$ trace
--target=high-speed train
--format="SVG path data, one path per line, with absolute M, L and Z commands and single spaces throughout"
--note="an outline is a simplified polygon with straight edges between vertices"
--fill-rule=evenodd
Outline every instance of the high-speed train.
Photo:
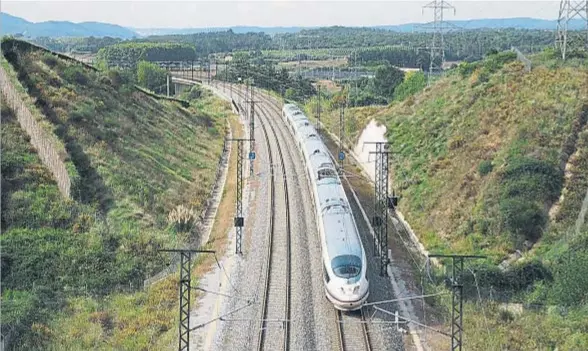
M 367 299 L 369 294 L 369 285 L 366 275 L 367 263 L 365 253 L 353 215 L 334 163 L 329 156 L 327 149 L 308 119 L 295 104 L 285 104 L 282 110 L 282 116 L 290 131 L 296 140 L 298 149 L 302 155 L 307 173 L 307 179 L 313 200 L 318 230 L 320 235 L 326 297 L 340 310 L 355 310 L 360 308 Z

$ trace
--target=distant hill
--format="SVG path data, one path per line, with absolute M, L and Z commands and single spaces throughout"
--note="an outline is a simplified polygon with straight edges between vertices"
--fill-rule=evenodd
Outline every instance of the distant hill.
M 500 19 L 482 19 L 468 20 L 446 21 L 458 29 L 474 30 L 472 29 L 493 29 L 512 28 L 523 29 L 546 30 L 555 30 L 557 25 L 557 20 L 549 20 L 530 18 L 504 18 Z M 374 26 L 374 28 L 403 32 L 422 31 L 426 29 L 425 24 L 419 23 L 410 23 L 408 24 L 385 26 Z M 575 30 L 583 29 L 583 24 L 580 19 L 570 21 L 570 29 Z
M 226 31 L 230 29 L 236 33 L 263 32 L 267 34 L 290 33 L 296 33 L 302 30 L 320 28 L 320 27 L 263 27 L 251 26 L 236 26 L 234 27 L 191 28 L 130 28 L 135 32 L 143 36 L 156 35 L 181 34 L 191 34 L 196 33 Z M 449 21 L 447 22 L 461 29 L 481 29 L 486 28 L 491 29 L 510 28 L 527 29 L 550 30 L 555 30 L 557 22 L 557 20 L 549 20 L 530 18 L 505 18 L 503 19 L 483 19 L 467 20 Z M 391 25 L 369 26 L 369 28 L 374 28 L 402 32 L 422 31 L 425 30 L 425 23 L 407 23 L 409 24 Z M 582 29 L 583 23 L 579 20 L 573 20 L 570 24 L 570 29 L 575 30 Z
M 87 37 L 91 36 L 98 37 L 113 37 L 117 38 L 128 39 L 139 36 L 137 33 L 127 28 L 118 25 L 96 22 L 87 22 L 75 23 L 67 21 L 49 21 L 34 23 L 21 18 L 1 12 L 0 15 L 0 35 L 21 35 L 28 38 L 43 37 Z
M 320 28 L 319 26 L 309 27 L 271 27 L 249 26 L 196 28 L 127 28 L 117 25 L 98 22 L 87 22 L 75 23 L 67 21 L 49 21 L 34 23 L 21 18 L 0 12 L 1 16 L 0 35 L 21 35 L 28 38 L 43 37 L 86 37 L 90 36 L 99 37 L 111 37 L 125 39 L 142 36 L 180 34 L 190 34 L 208 32 L 219 32 L 231 29 L 234 33 L 262 32 L 271 35 L 283 33 L 297 33 L 303 30 Z M 555 30 L 557 21 L 531 18 L 506 18 L 502 19 L 484 19 L 447 21 L 457 28 L 466 29 L 479 29 L 486 28 L 491 29 L 510 28 L 548 30 Z M 407 23 L 409 24 L 368 26 L 372 28 L 401 32 L 425 31 L 426 24 L 420 23 Z M 573 20 L 569 28 L 574 30 L 583 28 L 583 23 L 579 20 Z
M 144 36 L 157 35 L 184 34 L 190 34 L 212 32 L 221 32 L 229 30 L 229 29 L 238 34 L 254 32 L 256 33 L 261 32 L 272 35 L 272 34 L 285 33 L 296 33 L 304 29 L 309 29 L 320 28 L 318 27 L 269 27 L 247 26 L 237 26 L 233 27 L 221 27 L 199 28 L 130 28 L 140 35 Z

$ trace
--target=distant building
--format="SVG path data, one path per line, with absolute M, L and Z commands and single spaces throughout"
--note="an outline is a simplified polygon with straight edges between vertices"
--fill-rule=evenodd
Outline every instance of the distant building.
M 400 67 L 396 67 L 397 69 L 402 71 L 405 72 L 418 72 L 422 70 L 419 68 L 412 68 Z
M 445 61 L 442 66 L 442 69 L 445 70 L 449 69 L 454 65 L 458 65 L 463 61 Z

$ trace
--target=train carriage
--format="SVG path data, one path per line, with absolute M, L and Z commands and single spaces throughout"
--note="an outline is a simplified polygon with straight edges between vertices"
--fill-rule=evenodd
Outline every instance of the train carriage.
M 369 285 L 366 274 L 367 266 L 366 258 L 355 220 L 335 166 L 326 147 L 318 135 L 317 131 L 298 107 L 292 104 L 285 104 L 282 111 L 282 116 L 290 131 L 296 140 L 299 151 L 302 155 L 307 173 L 307 178 L 311 191 L 320 240 L 324 271 L 325 292 L 328 299 L 334 304 L 335 308 L 342 310 L 355 310 L 360 308 L 367 299 L 369 294 Z

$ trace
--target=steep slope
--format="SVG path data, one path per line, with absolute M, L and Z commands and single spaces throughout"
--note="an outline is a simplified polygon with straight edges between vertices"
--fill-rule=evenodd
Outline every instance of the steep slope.
M 467 271 L 461 278 L 465 288 L 464 336 L 468 350 L 532 350 L 543 349 L 578 350 L 587 349 L 588 281 L 588 195 L 588 61 L 578 59 L 562 64 L 552 50 L 533 57 L 533 69 L 528 73 L 512 53 L 491 54 L 484 61 L 461 65 L 419 93 L 387 107 L 351 109 L 345 114 L 356 124 L 353 130 L 348 118 L 348 141 L 355 143 L 360 130 L 372 117 L 386 126 L 391 155 L 392 186 L 401 196 L 399 208 L 429 252 L 476 254 L 487 255 L 489 259 L 469 262 Z M 448 293 L 442 279 L 446 272 L 432 270 L 425 281 L 425 293 Z M 334 134 L 338 135 L 338 110 L 323 114 L 322 119 Z M 450 298 L 440 297 L 434 305 L 448 317 L 451 307 Z M 505 311 L 504 302 L 514 303 L 516 313 Z
M 474 252 L 479 250 L 505 254 L 515 248 L 522 249 L 525 239 L 529 245 L 549 231 L 548 211 L 557 201 L 565 184 L 564 170 L 569 159 L 582 145 L 588 110 L 588 69 L 568 67 L 551 69 L 540 65 L 527 74 L 520 63 L 502 53 L 477 64 L 461 65 L 458 72 L 438 82 L 432 88 L 417 96 L 381 112 L 379 119 L 385 122 L 388 128 L 388 136 L 395 154 L 393 158 L 393 181 L 407 201 L 402 201 L 400 208 L 408 217 L 412 225 L 431 249 Z M 573 195 L 564 199 L 562 206 L 576 209 L 565 218 L 575 220 L 580 209 L 578 201 Z
M 215 176 L 230 107 L 205 94 L 187 109 L 176 102 L 157 99 L 136 90 L 126 74 L 117 71 L 99 72 L 21 42 L 3 45 L 3 52 L 17 76 L 64 145 L 70 160 L 79 175 L 71 200 L 60 195 L 54 180 L 42 164 L 10 111 L 4 107 L 2 111 L 2 299 L 3 311 L 2 328 L 8 337 L 10 348 L 20 350 L 79 348 L 128 349 L 152 348 L 171 326 L 176 315 L 171 307 L 177 299 L 174 277 L 142 293 L 143 280 L 162 269 L 169 257 L 156 251 L 160 248 L 186 245 L 196 237 L 193 226 L 203 208 Z M 188 209 L 182 219 L 170 215 L 180 208 Z M 86 328 L 85 340 L 78 340 L 79 328 Z M 129 329 L 145 323 L 154 327 L 141 327 L 139 331 Z

